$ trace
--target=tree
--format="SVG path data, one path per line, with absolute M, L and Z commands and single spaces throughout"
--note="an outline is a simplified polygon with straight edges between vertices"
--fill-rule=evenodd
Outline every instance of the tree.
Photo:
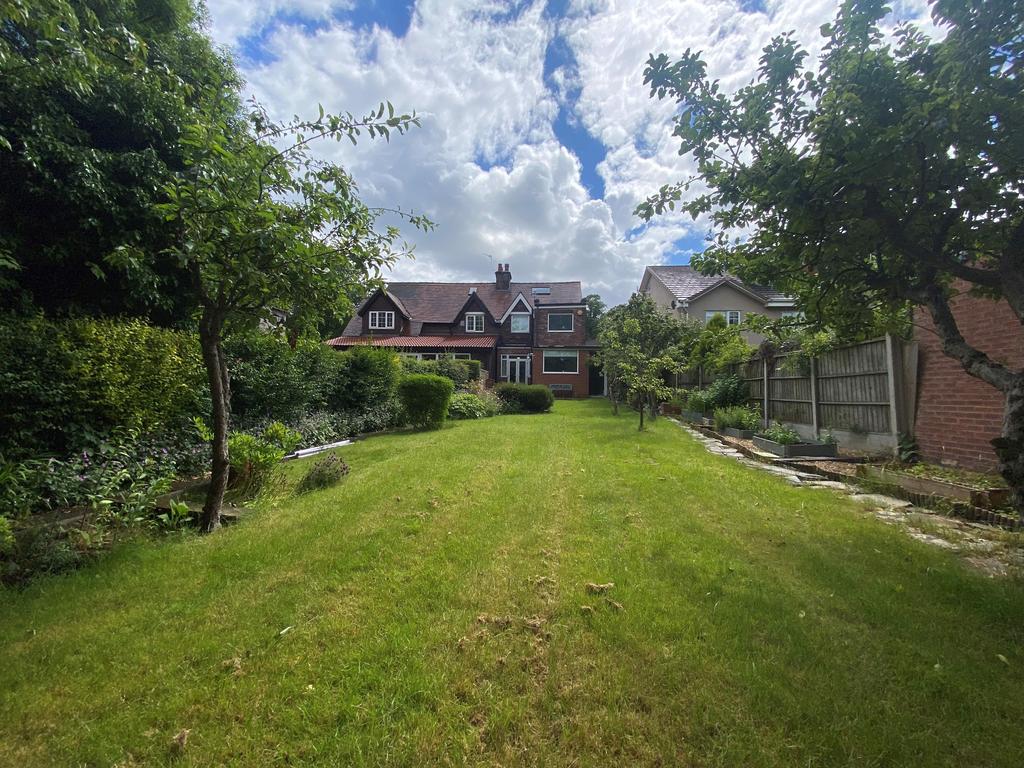
M 644 410 L 648 407 L 651 418 L 655 418 L 658 401 L 669 393 L 664 374 L 679 370 L 684 364 L 695 336 L 695 328 L 662 311 L 649 296 L 634 294 L 626 304 L 615 307 L 604 316 L 600 325 L 599 339 L 601 348 L 598 356 L 609 379 L 609 388 L 614 410 L 618 413 L 618 396 L 622 389 L 639 400 L 640 430 L 644 429 Z
M 219 56 L 202 30 L 202 11 L 187 0 L 0 0 L 0 221 L 0 300 L 10 307 L 41 308 L 51 313 L 130 314 L 148 316 L 167 325 L 190 317 L 177 301 L 186 273 L 170 261 L 146 258 L 123 270 L 111 270 L 102 257 L 127 243 L 154 255 L 167 245 L 173 232 L 153 209 L 163 187 L 184 166 L 182 130 L 195 119 L 195 110 L 213 96 L 213 90 L 236 77 L 228 62 Z
M 1006 301 L 1024 324 L 1024 88 L 1024 6 L 1013 0 L 935 0 L 931 15 L 945 36 L 934 41 L 909 25 L 900 25 L 890 43 L 879 27 L 889 10 L 881 0 L 845 0 L 834 23 L 821 27 L 826 43 L 816 72 L 805 65 L 806 53 L 790 35 L 778 36 L 765 48 L 756 80 L 729 96 L 708 76 L 699 52 L 687 51 L 674 63 L 665 54 L 650 57 L 644 75 L 653 97 L 674 99 L 681 107 L 673 125 L 682 153 L 692 155 L 698 171 L 693 178 L 666 186 L 636 209 L 645 220 L 675 207 L 710 219 L 713 235 L 708 249 L 694 261 L 707 273 L 731 270 L 744 280 L 770 282 L 796 296 L 809 321 L 845 335 L 911 305 L 930 315 L 945 353 L 1005 395 L 1005 414 L 1000 438 L 993 442 L 1019 509 L 1024 516 L 1024 370 L 1011 368 L 963 339 L 948 299 L 959 289 Z M 697 179 L 702 188 L 682 199 Z
M 213 403 L 212 473 L 200 526 L 207 532 L 217 527 L 229 469 L 227 442 L 229 425 L 230 377 L 222 343 L 226 329 L 244 330 L 270 318 L 271 308 L 287 309 L 299 327 L 330 312 L 343 313 L 355 286 L 366 284 L 411 247 L 396 243 L 400 231 L 393 225 L 377 230 L 378 218 L 394 213 L 422 229 L 433 225 L 427 219 L 400 211 L 371 208 L 360 200 L 354 179 L 339 165 L 310 155 L 310 143 L 324 139 L 389 138 L 392 131 L 403 133 L 419 121 L 414 115 L 396 113 L 389 103 L 359 120 L 350 114 L 327 115 L 321 106 L 317 118 L 276 123 L 257 104 L 240 111 L 230 91 L 204 115 L 205 119 L 187 127 L 184 135 L 185 167 L 164 190 L 166 199 L 156 208 L 176 232 L 175 241 L 163 253 L 188 273 L 187 298 L 199 315 L 199 336 Z M 143 257 L 124 248 L 111 259 L 116 264 Z
M 596 338 L 599 332 L 599 324 L 606 311 L 606 305 L 598 294 L 590 294 L 583 297 L 583 302 L 586 306 L 585 313 L 585 325 L 586 335 L 588 339 Z

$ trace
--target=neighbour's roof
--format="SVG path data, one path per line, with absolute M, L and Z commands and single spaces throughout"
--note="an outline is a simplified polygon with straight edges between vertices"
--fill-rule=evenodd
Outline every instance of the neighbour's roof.
M 495 319 L 500 319 L 521 293 L 527 303 L 532 306 L 536 298 L 542 305 L 580 303 L 582 299 L 581 283 L 577 281 L 566 282 L 512 282 L 508 290 L 499 290 L 493 282 L 482 283 L 398 282 L 386 284 L 387 295 L 401 303 L 401 307 L 415 323 L 452 323 L 470 297 L 472 288 Z M 365 300 L 343 331 L 343 336 L 360 336 L 363 332 L 363 322 L 358 310 L 365 304 Z M 548 293 L 533 294 L 533 288 L 549 289 Z M 414 327 L 412 332 L 419 333 L 418 328 Z
M 457 349 L 469 349 L 490 348 L 496 346 L 497 336 L 401 336 L 397 335 L 356 338 L 344 335 L 329 340 L 325 343 L 330 346 L 345 347 L 363 344 L 379 347 L 414 348 L 435 347 Z
M 661 281 L 679 301 L 690 301 L 725 283 L 752 294 L 764 302 L 793 303 L 793 299 L 782 292 L 768 286 L 746 283 L 729 274 L 705 276 L 688 265 L 654 265 L 646 268 Z

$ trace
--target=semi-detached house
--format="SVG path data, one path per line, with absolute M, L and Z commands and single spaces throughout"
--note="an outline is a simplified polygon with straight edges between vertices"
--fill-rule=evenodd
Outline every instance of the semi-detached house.
M 550 387 L 557 396 L 580 397 L 604 394 L 604 380 L 600 372 L 588 364 L 598 345 L 586 336 L 585 310 L 580 282 L 513 282 L 508 264 L 499 264 L 491 283 L 392 282 L 370 294 L 359 306 L 340 337 L 326 341 L 331 346 L 343 349 L 362 344 L 393 348 L 400 354 L 427 360 L 448 357 L 479 360 L 490 381 L 541 384 Z

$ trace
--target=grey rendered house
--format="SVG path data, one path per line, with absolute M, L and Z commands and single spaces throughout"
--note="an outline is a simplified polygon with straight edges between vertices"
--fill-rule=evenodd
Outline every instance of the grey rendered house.
M 666 311 L 680 317 L 695 319 L 703 323 L 716 314 L 721 314 L 729 325 L 739 325 L 749 314 L 754 313 L 773 318 L 797 315 L 794 299 L 768 286 L 744 283 L 732 275 L 705 276 L 687 265 L 660 265 L 646 267 L 638 292 L 649 296 Z M 746 333 L 748 341 L 756 343 L 761 340 L 756 334 Z

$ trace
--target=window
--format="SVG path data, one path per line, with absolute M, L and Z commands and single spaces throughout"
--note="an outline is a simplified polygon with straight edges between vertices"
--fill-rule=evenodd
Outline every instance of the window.
M 453 359 L 471 359 L 471 355 L 468 353 L 449 353 L 449 357 Z
M 741 311 L 737 310 L 711 310 L 705 312 L 705 322 L 709 321 L 713 316 L 718 315 L 724 316 L 728 325 L 739 325 L 741 322 Z
M 803 319 L 804 316 L 802 311 L 796 310 L 790 311 L 783 311 L 780 313 L 780 317 L 785 318 L 794 318 Z
M 574 328 L 574 319 L 572 313 L 552 313 L 548 315 L 548 332 L 571 332 Z
M 530 327 L 530 313 L 513 313 L 511 316 L 511 333 L 529 333 Z
M 562 373 L 577 374 L 579 370 L 578 352 L 565 350 L 545 350 L 543 353 L 543 373 Z
M 473 312 L 465 314 L 465 328 L 467 332 L 484 332 L 484 314 L 480 312 Z
M 373 330 L 382 329 L 394 329 L 394 317 L 395 313 L 391 311 L 372 311 L 368 313 L 369 315 L 369 329 Z

